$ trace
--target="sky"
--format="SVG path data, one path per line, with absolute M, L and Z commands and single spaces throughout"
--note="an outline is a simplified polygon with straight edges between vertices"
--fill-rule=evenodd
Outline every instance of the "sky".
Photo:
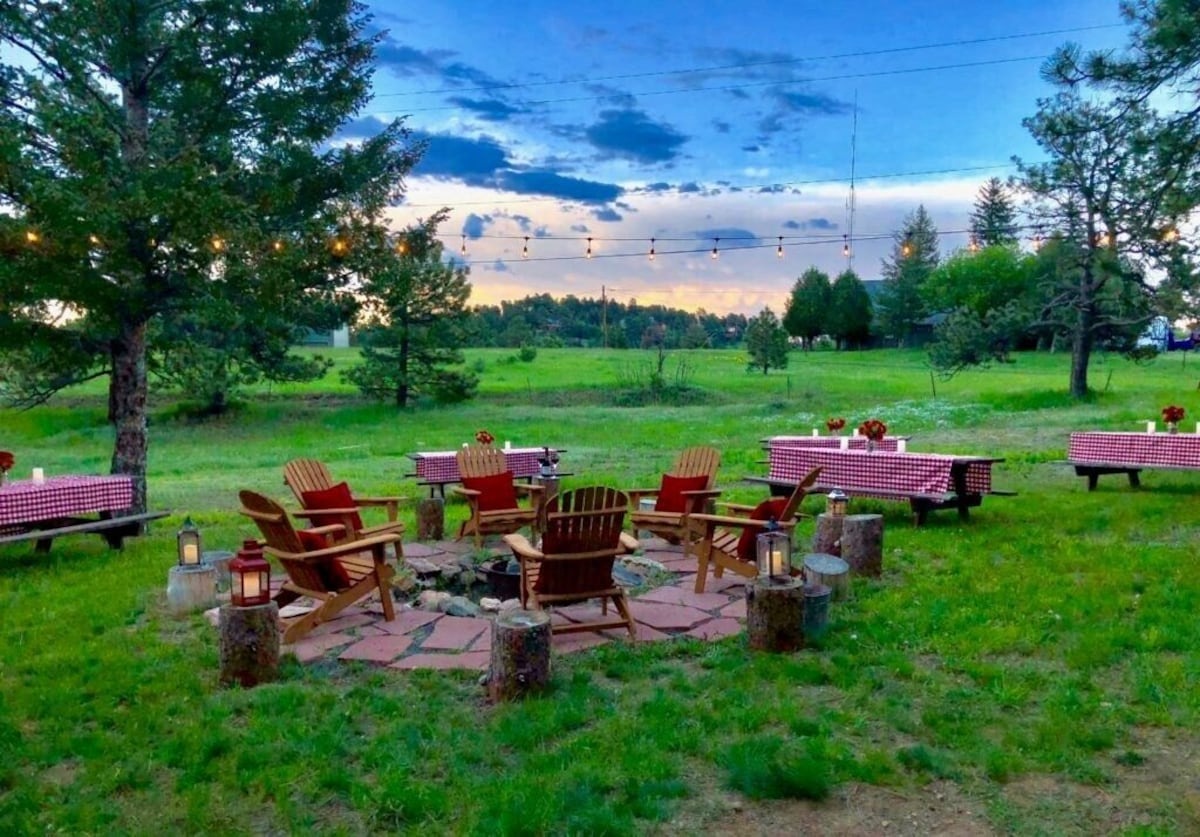
M 813 265 L 834 276 L 850 265 L 863 279 L 875 279 L 905 216 L 924 203 L 939 231 L 943 256 L 964 247 L 971 204 L 985 179 L 1014 175 L 1013 156 L 1037 162 L 1044 157 L 1021 123 L 1051 91 L 1039 74 L 1047 56 L 1068 40 L 1089 49 L 1118 49 L 1128 37 L 1114 0 L 936 2 L 932 0 L 860 0 L 854 3 L 601 0 L 590 4 L 445 0 L 421 5 L 379 0 L 368 5 L 384 35 L 378 47 L 373 99 L 339 137 L 354 142 L 399 117 L 426 149 L 391 220 L 398 229 L 447 206 L 452 212 L 439 231 L 448 251 L 471 267 L 472 304 L 493 304 L 543 292 L 667 305 L 693 311 L 756 313 L 766 305 L 781 314 L 796 278 Z M 854 212 L 848 211 L 853 170 Z

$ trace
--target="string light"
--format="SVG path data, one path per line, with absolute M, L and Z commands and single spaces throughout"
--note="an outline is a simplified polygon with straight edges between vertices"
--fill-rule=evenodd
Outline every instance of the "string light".
M 779 235 L 778 239 L 778 243 L 776 251 L 776 256 L 780 259 L 784 258 L 783 237 Z
M 586 258 L 591 259 L 593 255 L 592 243 L 593 239 L 589 236 L 587 239 Z
M 522 256 L 525 260 L 529 258 L 529 236 L 525 236 L 524 241 L 522 252 Z
M 1111 237 L 1107 230 L 1098 234 L 1095 240 L 1096 246 L 1101 247 L 1108 247 L 1111 243 Z
M 330 246 L 334 255 L 340 256 L 345 254 L 349 249 L 346 241 L 341 238 L 334 238 Z
M 35 230 L 27 230 L 25 234 L 26 243 L 35 244 L 40 243 L 41 237 Z
M 221 252 L 226 249 L 226 245 L 223 239 L 218 236 L 214 236 L 211 240 L 211 248 L 216 252 Z
M 912 255 L 913 247 L 911 233 L 906 233 L 901 248 L 901 254 L 905 257 Z
M 88 239 L 89 243 L 94 246 L 100 246 L 101 242 L 98 236 L 94 234 L 89 234 Z
M 460 250 L 461 255 L 465 259 L 467 256 L 466 238 L 463 234 Z
M 714 238 L 714 244 L 713 248 L 711 252 L 711 258 L 715 260 L 719 259 L 719 250 L 718 252 L 719 237 Z
M 278 253 L 283 251 L 285 246 L 282 240 L 277 239 L 273 241 L 272 246 L 273 250 Z
M 1032 241 L 1032 246 L 1035 252 L 1040 251 L 1043 245 L 1043 237 L 1040 229 L 1035 231 Z
M 974 234 L 972 234 L 969 240 L 968 249 L 972 252 L 976 252 L 980 249 L 978 241 Z
M 845 258 L 850 256 L 850 247 L 848 241 L 848 235 L 843 234 L 843 243 L 842 254 Z
M 396 247 L 396 252 L 402 256 L 406 254 L 407 250 L 407 242 L 404 238 L 400 238 L 397 242 Z
M 1169 227 L 1162 233 L 1162 240 L 1167 243 L 1171 243 L 1176 241 L 1180 238 L 1180 234 L 1177 228 L 1173 227 Z
M 654 261 L 656 257 L 655 246 L 655 239 L 651 237 L 650 242 L 650 247 L 648 255 L 648 261 Z

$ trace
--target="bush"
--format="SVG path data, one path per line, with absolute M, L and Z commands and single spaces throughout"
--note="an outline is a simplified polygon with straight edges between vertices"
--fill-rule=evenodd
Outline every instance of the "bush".
M 525 344 L 520 347 L 517 357 L 523 362 L 531 362 L 537 357 L 537 348 L 531 345 Z

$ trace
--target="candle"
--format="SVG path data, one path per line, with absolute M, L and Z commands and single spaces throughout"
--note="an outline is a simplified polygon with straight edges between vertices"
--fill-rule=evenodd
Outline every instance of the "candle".
M 843 437 L 845 436 L 839 438 L 839 446 L 841 450 L 849 450 L 849 437 Z
M 858 436 L 860 435 L 858 427 L 853 430 L 853 436 L 857 437 Z
M 504 450 L 507 451 L 511 450 L 511 443 L 508 439 L 504 443 Z
M 1150 434 L 1155 433 L 1155 421 L 1147 421 L 1146 432 Z
M 256 572 L 251 572 L 243 575 L 243 596 L 246 598 L 253 598 L 261 594 L 260 575 Z
M 33 468 L 32 473 L 32 480 L 34 484 L 43 484 L 45 477 L 43 468 L 37 467 L 39 468 Z
M 815 437 L 819 436 L 819 432 L 817 428 L 812 428 L 812 436 Z M 1198 429 L 1200 429 L 1200 424 L 1198 424 Z
M 185 564 L 198 564 L 198 548 L 196 544 L 188 543 L 183 545 L 183 558 Z
M 780 546 L 772 546 L 769 552 L 769 572 L 771 576 L 783 576 L 788 574 L 785 569 L 784 552 Z
M 896 450 L 900 453 L 905 453 L 907 448 L 905 439 L 897 439 L 897 446 Z

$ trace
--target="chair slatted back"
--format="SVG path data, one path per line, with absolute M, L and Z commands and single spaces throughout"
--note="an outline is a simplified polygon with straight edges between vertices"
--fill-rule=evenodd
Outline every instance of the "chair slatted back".
M 713 488 L 720 462 L 720 454 L 718 450 L 712 447 L 704 446 L 693 446 L 681 451 L 674 464 L 669 472 L 672 476 L 685 477 L 704 475 L 708 477 L 708 482 L 705 488 Z
M 292 582 L 305 589 L 323 591 L 329 589 L 327 585 L 328 575 L 321 572 L 321 564 L 308 561 L 298 556 L 305 551 L 292 523 L 285 510 L 275 501 L 265 496 L 249 490 L 238 492 L 242 504 L 241 513 L 255 521 L 271 555 L 279 560 Z
M 780 522 L 791 522 L 796 518 L 803 500 L 807 495 L 809 490 L 815 483 L 821 472 L 821 467 L 816 467 L 810 471 L 798 485 L 788 500 L 780 516 Z
M 508 468 L 503 451 L 491 445 L 472 444 L 459 450 L 456 455 L 457 463 L 460 477 L 483 477 L 506 472 Z
M 542 548 L 545 558 L 541 564 L 536 585 L 537 592 L 544 594 L 582 594 L 613 588 L 612 569 L 615 556 L 621 551 L 620 536 L 628 506 L 628 497 L 622 492 L 613 488 L 593 486 L 563 492 L 548 502 L 546 529 L 543 535 Z
M 315 459 L 300 458 L 289 461 L 284 467 L 284 481 L 291 489 L 297 500 L 303 505 L 303 493 L 327 489 L 333 485 L 332 475 L 324 463 Z

